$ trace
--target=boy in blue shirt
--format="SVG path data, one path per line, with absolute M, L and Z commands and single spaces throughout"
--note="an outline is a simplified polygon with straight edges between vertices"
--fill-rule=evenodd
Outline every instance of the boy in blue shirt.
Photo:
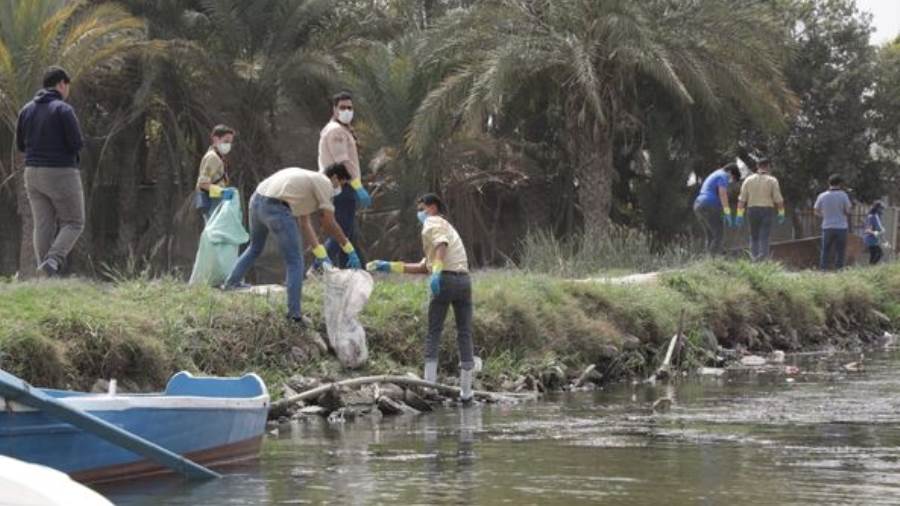
M 705 245 L 709 254 L 716 255 L 721 254 L 724 231 L 724 225 L 733 226 L 732 216 L 728 198 L 728 185 L 733 182 L 739 182 L 741 178 L 738 166 L 732 162 L 710 174 L 703 182 L 699 193 L 694 202 L 694 211 L 703 228 L 705 235 Z
M 849 226 L 849 218 L 852 207 L 849 197 L 842 188 L 843 182 L 842 176 L 832 174 L 829 178 L 829 189 L 818 196 L 814 206 L 815 214 L 822 218 L 822 240 L 820 266 L 822 270 L 829 270 L 833 257 L 835 269 L 840 269 L 844 266 Z

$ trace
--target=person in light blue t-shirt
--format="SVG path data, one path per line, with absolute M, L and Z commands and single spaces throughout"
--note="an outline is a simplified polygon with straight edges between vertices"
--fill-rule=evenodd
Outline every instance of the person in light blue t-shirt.
M 884 229 L 881 219 L 884 207 L 881 202 L 875 202 L 868 214 L 866 218 L 864 237 L 864 241 L 869 251 L 870 257 L 870 265 L 875 265 L 880 261 L 883 255 L 883 251 L 881 245 L 881 235 Z
M 815 214 L 822 218 L 822 240 L 820 262 L 821 270 L 829 270 L 833 257 L 835 269 L 840 269 L 844 266 L 849 226 L 849 219 L 852 206 L 848 195 L 843 189 L 843 178 L 838 175 L 832 175 L 829 179 L 829 189 L 818 196 L 814 206 Z
M 730 163 L 712 172 L 703 182 L 694 203 L 694 211 L 703 228 L 705 235 L 705 243 L 707 251 L 713 256 L 721 253 L 725 225 L 734 226 L 727 190 L 730 183 L 740 181 L 740 171 L 736 163 Z

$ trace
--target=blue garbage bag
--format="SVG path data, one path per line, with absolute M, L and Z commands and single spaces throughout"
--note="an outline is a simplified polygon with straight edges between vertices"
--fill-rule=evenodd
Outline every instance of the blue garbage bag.
M 234 189 L 234 198 L 223 200 L 210 217 L 205 226 L 201 236 L 189 284 L 205 284 L 213 286 L 218 286 L 222 284 L 230 273 L 237 260 L 239 245 L 246 243 L 249 239 L 249 235 L 243 225 L 241 203 L 241 199 L 237 189 Z

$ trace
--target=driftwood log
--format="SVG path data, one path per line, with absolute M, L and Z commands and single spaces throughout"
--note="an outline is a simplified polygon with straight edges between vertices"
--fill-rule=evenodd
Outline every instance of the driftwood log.
M 381 375 L 355 378 L 324 384 L 298 394 L 289 396 L 273 403 L 270 409 L 280 411 L 297 402 L 316 398 L 325 393 L 341 387 L 353 387 L 376 383 L 392 383 L 397 385 L 412 386 L 432 389 L 446 393 L 454 397 L 458 397 L 460 392 L 458 387 L 444 385 L 406 376 Z M 494 402 L 506 400 L 524 400 L 535 399 L 537 395 L 530 393 L 523 393 L 474 391 L 474 396 L 479 399 Z

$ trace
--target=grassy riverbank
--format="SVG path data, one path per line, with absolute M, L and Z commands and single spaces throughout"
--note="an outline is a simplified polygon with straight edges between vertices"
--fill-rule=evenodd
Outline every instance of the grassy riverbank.
M 676 329 L 680 312 L 684 309 L 689 340 L 687 359 L 701 363 L 719 346 L 757 351 L 810 349 L 827 345 L 850 346 L 870 341 L 900 323 L 900 264 L 849 270 L 839 274 L 787 273 L 774 265 L 710 262 L 661 276 L 649 286 L 579 282 L 509 271 L 485 273 L 476 276 L 475 338 L 477 353 L 485 359 L 485 382 L 493 385 L 525 373 L 537 374 L 555 365 L 572 374 L 594 362 L 607 380 L 646 373 L 658 364 L 660 349 Z M 219 375 L 258 370 L 273 386 L 292 373 L 334 378 L 356 373 L 343 371 L 333 358 L 322 355 L 309 337 L 283 321 L 283 297 L 227 293 L 200 287 L 190 287 L 171 279 L 126 281 L 110 284 L 74 280 L 0 284 L 0 365 L 39 385 L 88 389 L 97 378 L 117 378 L 123 387 L 133 389 L 159 388 L 173 371 L 184 369 Z M 421 279 L 380 278 L 362 320 L 368 331 L 371 360 L 364 373 L 400 373 L 419 370 L 427 300 L 426 287 Z M 304 309 L 320 327 L 321 287 L 313 281 L 304 288 Z M 454 370 L 456 358 L 452 319 L 448 319 L 442 354 L 442 370 Z

